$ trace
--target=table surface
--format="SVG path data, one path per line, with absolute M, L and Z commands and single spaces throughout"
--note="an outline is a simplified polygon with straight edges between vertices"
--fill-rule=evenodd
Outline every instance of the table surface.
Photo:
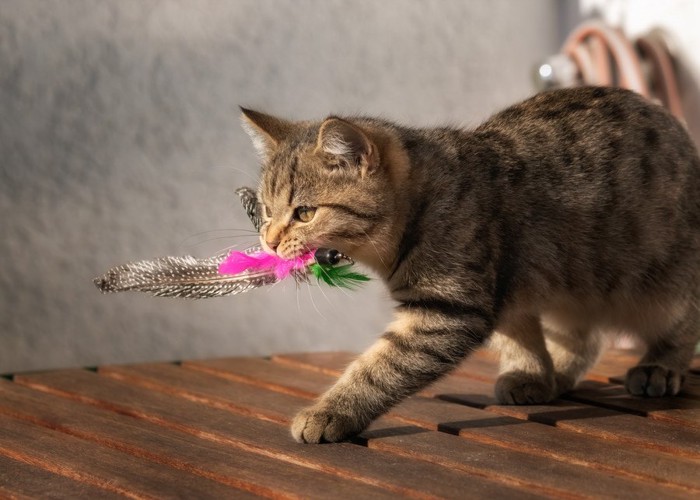
M 0 379 L 0 495 L 12 498 L 249 498 L 375 498 L 386 497 L 441 498 L 613 497 L 626 498 L 700 498 L 700 359 L 696 359 L 681 398 L 643 399 L 628 396 L 621 385 L 621 376 L 637 357 L 622 350 L 607 353 L 577 390 L 550 404 L 534 406 L 498 406 L 492 397 L 496 365 L 493 353 L 482 350 L 452 374 L 395 408 L 352 442 L 305 446 L 292 441 L 288 428 L 294 413 L 327 388 L 355 355 L 347 353 L 315 353 L 274 356 L 270 358 L 233 358 L 50 371 L 10 376 Z

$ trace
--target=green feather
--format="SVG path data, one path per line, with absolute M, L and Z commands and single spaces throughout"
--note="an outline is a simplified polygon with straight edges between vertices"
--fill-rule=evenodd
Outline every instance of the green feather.
M 362 274 L 351 270 L 352 264 L 336 266 L 314 263 L 309 266 L 312 273 L 320 282 L 322 281 L 331 286 L 351 289 L 355 288 L 361 284 L 370 280 L 368 276 Z

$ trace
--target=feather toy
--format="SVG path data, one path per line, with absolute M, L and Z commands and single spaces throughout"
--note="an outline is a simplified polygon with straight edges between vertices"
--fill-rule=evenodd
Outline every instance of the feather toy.
M 319 282 L 332 286 L 353 289 L 370 278 L 351 269 L 354 263 L 351 258 L 333 249 L 320 248 L 293 259 L 285 259 L 265 252 L 257 245 L 245 251 L 233 251 L 200 260 L 192 256 L 176 257 L 165 257 L 129 263 L 112 268 L 102 276 L 92 280 L 98 289 L 104 293 L 127 291 L 141 291 L 160 297 L 207 298 L 233 295 L 283 280 L 291 276 L 298 282 L 309 281 L 312 276 Z M 249 188 L 240 188 L 237 192 L 245 210 L 257 230 L 262 224 L 260 207 L 254 191 Z M 343 265 L 337 266 L 341 261 L 346 261 Z
M 277 280 L 281 280 L 289 276 L 293 271 L 297 271 L 305 268 L 310 261 L 314 259 L 314 252 L 310 252 L 294 259 L 284 259 L 276 255 L 272 255 L 263 251 L 259 251 L 254 253 L 238 252 L 231 252 L 223 262 L 218 266 L 219 273 L 224 274 L 235 275 L 247 271 L 263 271 L 265 270 L 273 272 Z
M 364 282 L 369 281 L 370 278 L 360 273 L 351 270 L 352 264 L 336 267 L 314 263 L 309 266 L 311 273 L 317 278 L 319 282 L 324 282 L 331 286 L 353 289 Z

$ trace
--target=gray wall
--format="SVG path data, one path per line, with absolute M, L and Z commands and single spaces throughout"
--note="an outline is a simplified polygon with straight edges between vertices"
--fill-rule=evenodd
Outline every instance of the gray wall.
M 370 344 L 390 317 L 391 303 L 378 283 L 353 293 L 285 284 L 234 297 L 204 301 L 157 299 L 139 294 L 101 296 L 91 283 L 92 277 L 124 261 L 176 254 L 205 256 L 230 245 L 256 241 L 232 191 L 238 186 L 256 184 L 257 167 L 253 149 L 239 125 L 237 105 L 241 104 L 293 118 L 319 118 L 331 112 L 377 114 L 409 124 L 476 124 L 495 110 L 530 94 L 533 64 L 558 48 L 557 4 L 554 0 L 428 1 L 389 0 L 377 1 L 292 1 L 0 0 L 0 372 L 110 363 L 308 350 L 361 349 Z

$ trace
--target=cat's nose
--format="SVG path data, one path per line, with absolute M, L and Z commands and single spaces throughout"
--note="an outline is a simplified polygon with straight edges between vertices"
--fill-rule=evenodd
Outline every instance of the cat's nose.
M 280 242 L 279 240 L 272 241 L 268 240 L 266 240 L 266 243 L 269 248 L 273 251 L 276 251 L 277 247 L 279 246 Z

